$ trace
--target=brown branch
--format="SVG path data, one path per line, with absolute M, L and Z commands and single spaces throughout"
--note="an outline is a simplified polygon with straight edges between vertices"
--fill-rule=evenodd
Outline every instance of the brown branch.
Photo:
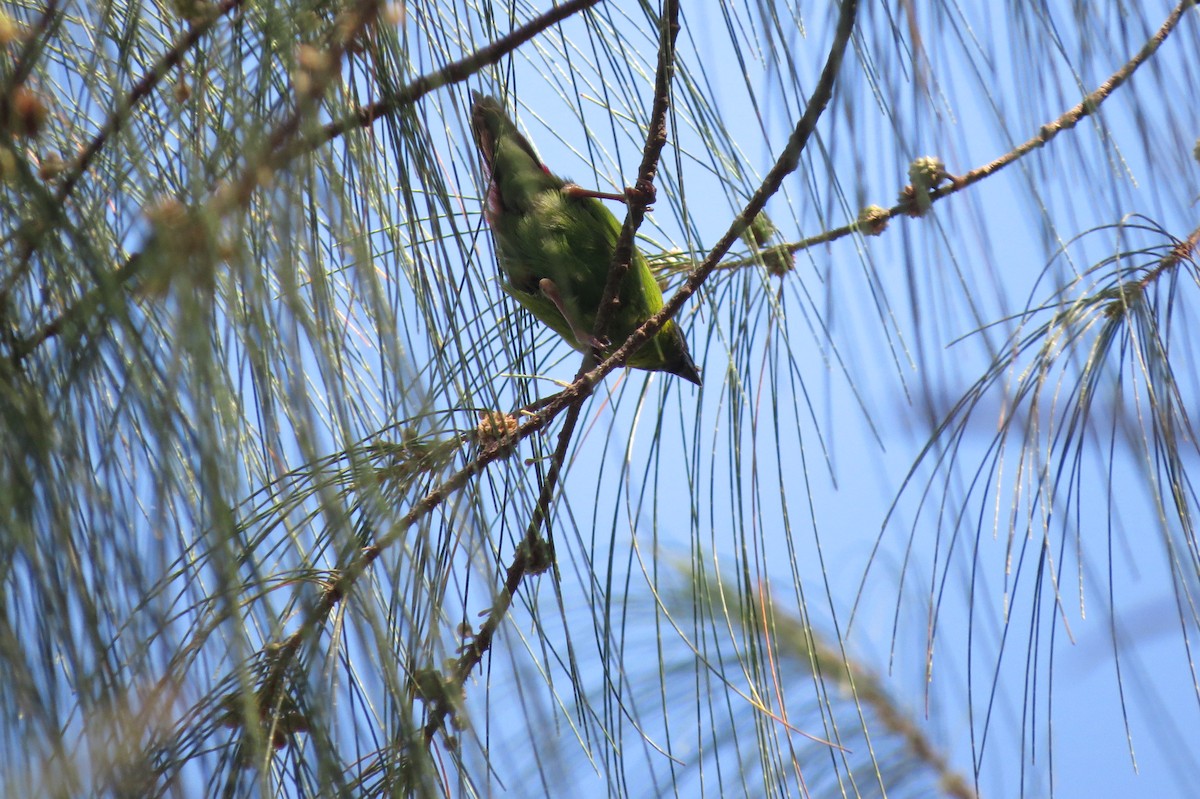
M 311 92 L 301 95 L 292 113 L 272 131 L 263 150 L 256 159 L 249 159 L 240 177 L 216 190 L 210 198 L 210 206 L 220 216 L 247 203 L 266 175 L 276 164 L 283 146 L 299 127 L 304 116 L 314 112 L 335 70 L 329 66 Z M 88 317 L 114 285 L 121 285 L 137 273 L 137 266 L 144 253 L 134 253 L 113 275 L 111 280 L 89 292 L 32 336 L 14 341 L 11 346 L 10 358 L 14 364 L 18 364 L 44 342 L 59 335 L 71 322 Z M 362 28 L 374 20 L 379 0 L 362 0 L 350 16 L 338 18 L 349 24 L 336 23 L 328 38 L 329 64 L 339 64 L 347 46 Z M 75 171 L 75 180 L 112 133 L 119 129 L 123 114 L 114 114 L 77 162 L 82 165 Z M 139 84 L 147 94 L 155 82 L 153 70 Z M 129 108 L 142 96 L 136 90 L 129 97 Z M 74 184 L 73 180 L 59 191 L 64 198 Z M 232 7 L 242 0 L 225 0 L 225 6 Z M 180 49 L 176 58 L 183 57 Z
M 233 9 L 241 6 L 243 0 L 224 0 L 221 4 L 211 9 L 208 15 L 192 24 L 188 31 L 138 80 L 88 144 L 71 163 L 60 184 L 53 201 L 55 214 L 60 217 L 64 204 L 101 149 L 118 133 L 131 112 L 150 95 L 170 71 L 181 63 L 184 56 L 208 33 L 218 20 Z M 36 239 L 25 238 L 19 254 L 20 264 L 5 278 L 4 285 L 0 290 L 0 298 L 6 297 L 18 279 L 25 274 L 28 262 L 45 236 L 40 236 Z
M 132 278 L 137 272 L 143 253 L 139 252 L 133 254 L 111 277 L 104 285 L 93 289 L 58 316 L 45 324 L 32 336 L 15 340 L 10 346 L 9 356 L 12 363 L 18 365 L 35 350 L 47 341 L 60 335 L 72 322 L 88 318 L 100 304 L 112 286 L 119 285 Z
M 1143 290 L 1158 280 L 1164 272 L 1172 271 L 1184 261 L 1193 259 L 1196 252 L 1200 245 L 1200 227 L 1196 227 L 1187 238 L 1174 246 L 1169 253 L 1160 260 L 1159 264 L 1145 274 L 1137 283 L 1138 290 Z
M 400 89 L 393 97 L 363 106 L 346 118 L 327 124 L 319 135 L 304 144 L 307 149 L 314 149 L 354 129 L 370 127 L 377 120 L 415 102 L 427 94 L 441 87 L 464 80 L 486 66 L 493 65 L 538 34 L 576 13 L 596 5 L 601 0 L 570 0 L 539 16 L 485 47 L 460 60 L 451 63 L 434 72 L 416 79 Z
M 217 189 L 213 197 L 221 216 L 236 207 L 244 207 L 273 172 L 281 168 L 293 157 L 295 149 L 284 146 L 295 136 L 304 120 L 316 111 L 324 96 L 350 43 L 356 40 L 363 29 L 375 20 L 381 0 L 361 0 L 352 12 L 342 12 L 335 21 L 333 30 L 328 39 L 325 54 L 329 65 L 322 71 L 312 73 L 313 84 L 308 91 L 300 94 L 293 112 L 278 125 L 267 138 L 258 159 L 248 159 L 246 167 L 238 178 Z
M 571 406 L 573 416 L 568 416 L 555 455 L 556 462 L 561 462 L 583 400 L 590 393 L 592 384 L 584 376 L 558 394 L 539 411 L 531 416 L 512 433 L 491 446 L 483 448 L 473 460 L 433 489 L 420 500 L 386 533 L 378 538 L 374 544 L 363 548 L 355 559 L 333 577 L 318 600 L 309 607 L 296 631 L 278 644 L 270 680 L 278 680 L 298 655 L 302 642 L 323 625 L 337 603 L 349 595 L 354 585 L 385 549 L 404 537 L 409 529 L 439 506 L 491 463 L 511 455 L 521 441 L 545 427 L 565 408 Z M 536 549 L 521 545 L 506 573 L 505 586 L 496 596 L 491 613 L 462 657 L 455 672 L 465 679 L 489 648 L 494 633 L 503 619 L 521 581 L 538 561 Z M 438 729 L 427 727 L 427 735 L 431 736 Z M 438 726 L 447 709 L 442 708 Z
M 42 38 L 52 25 L 61 19 L 60 11 L 58 7 L 58 0 L 48 0 L 43 11 L 36 24 L 26 32 L 26 39 L 21 52 L 14 60 L 15 66 L 8 80 L 8 88 L 19 86 L 31 74 L 37 50 L 44 45 Z M 9 91 L 5 91 L 5 97 Z
M 603 340 L 609 322 L 619 303 L 620 286 L 631 265 L 634 239 L 654 195 L 654 182 L 663 149 L 667 140 L 667 116 L 670 99 L 670 87 L 675 67 L 675 46 L 680 27 L 678 20 L 679 6 L 677 0 L 666 0 L 664 8 L 653 104 L 642 158 L 633 192 L 626 192 L 627 214 L 615 246 L 607 280 L 597 312 L 593 333 L 596 340 Z
M 59 188 L 58 199 L 61 203 L 68 197 L 95 157 L 113 135 L 119 132 L 130 112 L 149 96 L 170 71 L 181 63 L 184 57 L 213 27 L 219 19 L 242 5 L 243 0 L 224 0 L 192 25 L 133 86 L 129 93 L 112 113 L 88 145 L 75 159 Z
M 570 404 L 547 475 L 540 490 L 538 500 L 525 534 L 505 574 L 504 584 L 497 593 L 486 619 L 464 648 L 457 661 L 452 676 L 459 689 L 463 688 L 474 669 L 490 649 L 495 633 L 507 615 L 517 591 L 525 577 L 542 573 L 555 564 L 552 540 L 542 540 L 541 529 L 544 524 L 548 526 L 550 511 L 568 449 L 587 394 L 583 394 Z M 443 726 L 448 708 L 443 704 L 430 709 L 429 717 L 424 728 L 425 742 L 427 746 Z
M 1078 122 L 1092 114 L 1153 55 L 1177 26 L 1185 12 L 1200 0 L 1181 0 L 1162 25 L 1133 58 L 1122 66 L 1079 103 L 1051 122 L 1042 126 L 1038 134 L 996 159 L 959 176 L 950 175 L 947 183 L 931 191 L 927 196 L 931 204 L 977 183 L 1048 143 L 1060 133 L 1076 126 Z M 861 230 L 863 225 L 856 221 L 779 248 L 793 254 L 818 245 L 838 240 Z M 896 216 L 909 216 L 914 206 L 910 199 L 884 210 L 872 223 L 881 227 Z M 722 269 L 745 265 L 749 261 L 721 264 Z
M 259 166 L 277 169 L 290 158 L 312 150 L 354 128 L 368 125 L 383 116 L 414 102 L 435 89 L 465 79 L 484 66 L 495 63 L 531 38 L 572 14 L 597 4 L 601 0 L 572 0 L 558 6 L 467 57 L 409 83 L 390 100 L 365 107 L 349 118 L 327 125 L 318 136 L 282 151 L 282 147 L 299 126 L 299 116 L 295 115 L 274 131 L 268 141 L 267 156 Z M 94 308 L 104 288 L 96 288 L 29 337 L 17 340 L 12 344 L 10 357 L 14 363 L 18 363 L 47 341 L 59 335 L 73 320 Z M 244 171 L 241 179 L 229 185 L 236 187 L 232 196 L 236 203 L 245 203 L 257 187 L 264 170 L 256 167 Z M 132 276 L 141 253 L 135 253 L 114 274 L 114 281 L 119 284 Z M 104 141 L 98 136 L 86 156 L 76 163 L 85 166 Z M 243 0 L 225 0 L 221 8 L 239 4 Z M 119 125 L 118 114 L 107 123 Z M 0 297 L 9 290 L 10 286 L 0 291 Z M 158 73 L 152 70 L 147 77 Z
M 460 689 L 489 650 L 495 634 L 504 619 L 524 578 L 543 572 L 554 565 L 553 544 L 541 539 L 541 528 L 549 522 L 550 510 L 583 402 L 594 384 L 587 378 L 596 354 L 590 350 L 585 355 L 572 389 L 579 388 L 571 400 L 550 466 L 527 530 L 506 572 L 504 584 L 495 597 L 489 615 L 456 661 L 453 677 Z M 665 0 L 652 112 L 635 191 L 627 194 L 628 212 L 614 252 L 603 297 L 598 309 L 594 332 L 597 338 L 602 337 L 616 303 L 620 282 L 629 269 L 632 259 L 634 235 L 643 220 L 653 192 L 653 182 L 666 138 L 666 116 L 675 61 L 675 43 L 679 30 L 679 0 Z M 445 705 L 437 705 L 430 709 L 425 729 L 426 745 L 443 726 L 448 709 Z
M 834 84 L 855 25 L 858 0 L 843 0 L 833 42 L 821 75 L 803 114 L 778 159 L 755 193 L 708 255 L 658 313 L 644 323 L 604 362 L 585 377 L 594 384 L 622 364 L 629 356 L 658 332 L 666 321 L 675 316 L 685 302 L 693 296 L 708 277 L 719 265 L 720 260 L 747 229 L 771 197 L 779 190 L 785 177 L 796 169 L 801 155 L 824 110 L 832 96 Z
M 1079 103 L 1050 124 L 1043 125 L 1035 136 L 994 161 L 960 176 L 951 176 L 949 184 L 930 193 L 930 199 L 935 200 L 973 184 L 1009 165 L 1030 152 L 1045 145 L 1061 132 L 1072 128 L 1081 120 L 1095 113 L 1099 107 L 1111 94 L 1131 77 L 1135 71 L 1153 55 L 1177 25 L 1187 9 L 1196 4 L 1197 0 L 1181 0 L 1157 32 L 1148 40 L 1134 57 Z

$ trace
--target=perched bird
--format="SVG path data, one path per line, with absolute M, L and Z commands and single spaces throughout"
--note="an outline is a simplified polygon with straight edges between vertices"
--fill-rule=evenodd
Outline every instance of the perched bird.
M 470 126 L 483 159 L 488 185 L 485 214 L 494 234 L 504 290 L 580 352 L 594 346 L 608 355 L 635 330 L 663 307 L 663 295 L 644 257 L 636 248 L 619 290 L 619 304 L 610 318 L 604 343 L 595 341 L 592 334 L 622 224 L 596 196 L 551 174 L 496 100 L 475 92 Z M 702 380 L 678 325 L 671 319 L 658 333 L 629 357 L 628 366 L 673 374 L 700 385 Z

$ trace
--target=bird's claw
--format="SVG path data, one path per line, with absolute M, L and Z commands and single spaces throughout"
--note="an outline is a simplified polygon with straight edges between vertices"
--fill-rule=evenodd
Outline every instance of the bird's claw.
M 611 347 L 611 342 L 606 336 L 595 336 L 588 332 L 575 329 L 573 332 L 578 343 L 584 351 L 591 351 L 596 355 L 598 359 L 602 359 L 604 353 Z
M 622 193 L 604 192 L 585 188 L 569 182 L 563 186 L 561 191 L 564 196 L 574 199 L 583 198 L 590 198 L 615 201 L 625 203 L 636 203 L 644 206 L 647 211 L 652 210 L 651 206 L 656 198 L 656 190 L 652 182 L 640 179 L 634 187 L 626 187 Z
M 625 198 L 626 202 L 639 203 L 643 205 L 647 211 L 651 210 L 651 206 L 654 202 L 656 198 L 656 190 L 653 183 L 647 180 L 639 179 L 634 187 L 627 187 L 625 190 Z

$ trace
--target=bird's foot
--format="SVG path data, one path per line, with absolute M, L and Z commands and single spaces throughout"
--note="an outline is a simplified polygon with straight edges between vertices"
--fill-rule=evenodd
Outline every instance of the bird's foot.
M 642 204 L 648 212 L 656 198 L 656 190 L 653 183 L 645 180 L 639 179 L 634 187 L 627 187 L 625 190 L 625 200 L 627 203 L 632 202 Z
M 565 184 L 561 190 L 562 194 L 569 198 L 590 198 L 615 201 L 627 204 L 631 202 L 641 204 L 648 211 L 652 210 L 651 206 L 656 198 L 656 189 L 650 181 L 639 180 L 635 187 L 626 187 L 622 193 L 606 192 L 584 188 L 572 183 Z
M 560 291 L 554 282 L 548 278 L 544 278 L 539 281 L 538 285 L 543 295 L 553 303 L 569 326 L 580 348 L 585 349 L 591 349 L 598 354 L 602 352 L 610 346 L 610 342 L 605 338 L 595 336 L 580 323 L 568 309 Z
M 626 195 L 610 192 L 604 192 L 596 190 L 587 189 L 572 183 L 566 183 L 561 190 L 562 194 L 572 199 L 585 198 L 590 198 L 617 201 L 622 203 L 626 202 Z

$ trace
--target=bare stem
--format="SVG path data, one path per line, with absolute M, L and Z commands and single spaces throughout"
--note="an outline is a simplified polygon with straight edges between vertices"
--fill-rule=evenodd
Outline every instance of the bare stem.
M 930 192 L 927 199 L 932 203 L 945 198 L 981 181 L 1048 143 L 1060 133 L 1074 127 L 1083 119 L 1096 113 L 1102 104 L 1152 56 L 1177 26 L 1185 12 L 1199 0 L 1182 0 L 1173 10 L 1160 28 L 1129 61 L 1124 64 L 1079 103 L 1049 123 L 1042 125 L 1036 135 L 994 160 L 958 176 L 950 175 L 947 183 Z M 777 245 L 778 250 L 795 253 L 849 236 L 861 228 L 856 221 L 793 243 Z M 901 202 L 886 210 L 876 223 L 881 224 L 899 216 L 907 216 L 911 206 L 911 202 Z M 752 259 L 722 263 L 719 268 L 727 269 L 750 264 Z
M 265 170 L 257 166 L 278 169 L 295 157 L 314 150 L 351 129 L 368 126 L 378 119 L 413 103 L 437 88 L 463 80 L 485 66 L 496 62 L 541 32 L 571 15 L 596 4 L 601 0 L 569 0 L 474 53 L 409 83 L 390 99 L 364 107 L 350 117 L 328 125 L 316 136 L 294 143 L 289 142 L 299 126 L 299 116 L 294 114 L 269 135 L 264 157 L 229 185 L 236 188 L 233 196 L 238 203 L 248 202 Z M 134 276 L 141 253 L 135 253 L 117 270 L 109 284 L 94 289 L 32 334 L 12 342 L 10 356 L 14 363 L 19 363 L 48 340 L 58 336 L 73 323 L 86 319 L 113 288 Z M 73 185 L 105 142 L 123 123 L 124 117 L 152 88 L 165 71 L 156 68 L 147 73 L 77 160 L 68 182 Z M 197 25 L 160 60 L 160 65 L 178 62 L 184 53 L 207 29 Z M 217 9 L 220 14 L 239 5 L 243 0 L 225 0 Z M 60 198 L 64 200 L 70 190 L 60 188 Z M 7 287 L 0 290 L 0 297 L 12 286 Z
M 657 333 L 667 321 L 675 316 L 686 301 L 692 297 L 703 283 L 719 265 L 721 259 L 746 230 L 771 197 L 779 190 L 785 177 L 796 169 L 801 155 L 833 93 L 834 84 L 855 25 L 858 0 L 843 0 L 833 42 L 821 75 L 802 116 L 773 167 L 749 201 L 708 255 L 658 313 L 644 323 L 609 357 L 586 377 L 594 383 L 625 362 L 628 357 Z
M 583 404 L 594 383 L 586 379 L 596 354 L 590 351 L 585 354 L 573 388 L 579 387 L 579 393 L 570 403 L 551 463 L 525 535 L 506 572 L 504 584 L 494 599 L 491 611 L 456 663 L 454 677 L 461 688 L 489 649 L 495 633 L 504 619 L 524 578 L 542 571 L 554 564 L 552 541 L 544 542 L 540 530 L 549 523 L 551 508 L 571 441 Z M 675 59 L 675 43 L 679 30 L 679 0 L 665 0 L 652 114 L 635 190 L 628 194 L 626 219 L 614 251 L 604 294 L 598 309 L 594 332 L 596 339 L 603 336 L 616 304 L 620 284 L 632 261 L 633 240 L 652 196 L 653 182 L 666 138 L 666 117 Z M 447 707 L 438 705 L 431 712 L 425 727 L 425 738 L 427 745 L 444 723 Z M 538 555 L 546 552 L 546 560 Z

